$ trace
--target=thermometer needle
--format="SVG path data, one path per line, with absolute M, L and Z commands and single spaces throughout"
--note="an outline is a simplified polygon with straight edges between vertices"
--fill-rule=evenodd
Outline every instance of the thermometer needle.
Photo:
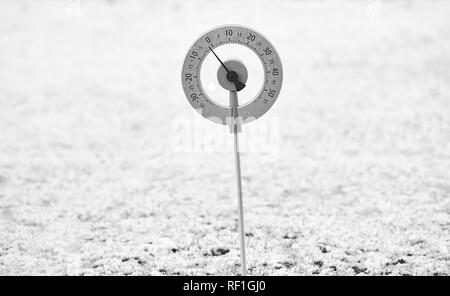
M 235 85 L 237 91 L 239 91 L 243 89 L 246 85 L 240 81 L 239 82 L 239 77 L 237 73 L 234 71 L 230 71 L 221 60 L 213 50 L 210 46 L 209 48 L 214 55 L 227 72 L 227 79 Z

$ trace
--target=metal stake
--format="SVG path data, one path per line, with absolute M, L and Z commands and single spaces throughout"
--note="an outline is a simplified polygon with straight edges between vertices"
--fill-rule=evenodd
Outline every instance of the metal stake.
M 239 214 L 239 223 L 240 241 L 241 261 L 241 265 L 242 275 L 245 276 L 247 275 L 246 263 L 245 248 L 244 216 L 242 189 L 241 175 L 240 158 L 239 143 L 238 134 L 241 130 L 237 112 L 238 108 L 238 99 L 236 91 L 230 91 L 230 100 L 232 123 L 230 126 L 230 130 L 234 135 L 234 152 L 235 156 L 236 178 L 237 191 Z

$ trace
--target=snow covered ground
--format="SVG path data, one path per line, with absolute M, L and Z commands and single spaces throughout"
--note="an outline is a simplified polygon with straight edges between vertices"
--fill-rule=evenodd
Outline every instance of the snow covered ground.
M 188 47 L 200 33 L 218 25 L 230 23 L 244 24 L 264 33 L 277 49 L 285 67 L 282 93 L 273 108 L 260 121 L 279 120 L 278 153 L 267 158 L 263 153 L 245 153 L 242 158 L 248 262 L 251 275 L 450 275 L 450 22 L 450 4 L 443 2 L 320 1 L 316 3 L 303 1 L 239 2 L 239 8 L 227 1 L 104 1 L 72 1 L 0 1 L 0 275 L 220 275 L 240 273 L 233 155 L 225 151 L 178 151 L 173 148 L 174 119 L 204 120 L 189 106 L 182 91 L 180 79 L 181 65 Z M 231 142 L 227 128 L 205 122 L 209 131 Z

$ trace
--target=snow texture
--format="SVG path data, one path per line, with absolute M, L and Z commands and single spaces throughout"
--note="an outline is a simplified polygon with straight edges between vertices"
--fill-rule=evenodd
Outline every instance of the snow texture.
M 172 148 L 174 118 L 184 117 L 205 122 L 188 104 L 181 87 L 180 72 L 185 53 L 194 40 L 206 30 L 228 22 L 247 25 L 263 33 L 276 46 L 284 65 L 284 85 L 278 101 L 260 122 L 279 118 L 279 153 L 268 160 L 257 153 L 243 153 L 242 160 L 245 218 L 249 274 L 259 275 L 450 275 L 449 231 L 450 227 L 450 10 L 449 2 L 305 1 L 240 2 L 238 10 L 227 1 L 1 1 L 0 10 L 0 275 L 234 275 L 240 272 L 233 154 L 228 152 L 178 152 Z M 226 127 L 205 123 L 211 132 L 233 143 Z

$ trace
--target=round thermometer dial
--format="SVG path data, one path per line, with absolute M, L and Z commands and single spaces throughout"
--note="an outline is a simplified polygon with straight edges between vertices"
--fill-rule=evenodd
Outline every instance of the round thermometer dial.
M 238 44 L 246 47 L 251 50 L 258 56 L 264 70 L 264 81 L 259 91 L 251 101 L 238 107 L 238 114 L 243 120 L 242 124 L 261 117 L 274 103 L 280 92 L 283 74 L 281 61 L 273 45 L 261 34 L 249 28 L 236 25 L 226 25 L 211 30 L 202 35 L 198 40 L 196 40 L 187 53 L 183 66 L 182 73 L 182 85 L 187 98 L 192 106 L 196 110 L 205 117 L 217 123 L 227 124 L 227 120 L 231 115 L 231 107 L 222 105 L 215 102 L 205 91 L 200 78 L 202 64 L 208 54 L 215 50 L 215 48 L 228 44 Z

